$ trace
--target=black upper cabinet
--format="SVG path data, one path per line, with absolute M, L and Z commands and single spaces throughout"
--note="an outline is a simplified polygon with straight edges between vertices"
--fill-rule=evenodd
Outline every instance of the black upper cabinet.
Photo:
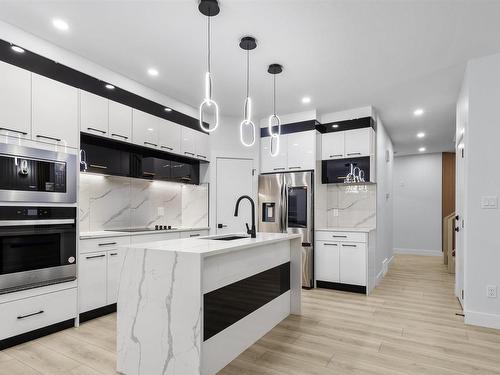
M 347 176 L 351 171 L 351 166 L 360 168 L 363 172 L 365 181 L 370 183 L 370 157 L 369 156 L 365 157 L 349 158 L 344 159 L 322 160 L 322 184 L 331 184 L 344 183 Z
M 192 184 L 199 184 L 199 161 L 185 158 L 180 156 L 154 150 L 111 140 L 91 135 L 81 135 L 81 148 L 86 156 L 87 170 L 89 172 L 111 175 L 126 176 L 143 179 L 171 181 Z

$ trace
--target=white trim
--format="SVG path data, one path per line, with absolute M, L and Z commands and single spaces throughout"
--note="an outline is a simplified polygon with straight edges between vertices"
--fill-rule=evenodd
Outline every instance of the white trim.
M 391 257 L 388 262 L 388 268 L 389 270 L 391 266 L 394 261 L 394 255 L 392 256 Z
M 443 254 L 441 250 L 434 250 L 414 249 L 396 249 L 395 247 L 394 252 L 396 254 L 401 254 L 429 256 L 442 256 Z
M 383 272 L 383 270 L 382 270 L 377 274 L 375 282 L 375 286 L 378 286 L 384 277 Z
M 492 314 L 470 311 L 465 311 L 465 324 L 478 326 L 497 329 L 500 329 L 500 314 Z

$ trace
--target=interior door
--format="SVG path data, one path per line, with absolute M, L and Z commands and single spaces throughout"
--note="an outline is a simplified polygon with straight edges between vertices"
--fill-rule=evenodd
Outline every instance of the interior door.
M 253 174 L 254 168 L 252 159 L 221 158 L 217 158 L 216 167 L 217 184 L 216 187 L 216 218 L 217 234 L 238 233 L 246 232 L 245 222 L 251 225 L 251 208 L 249 200 L 245 200 L 240 203 L 239 214 L 238 218 L 234 216 L 235 206 L 237 199 L 243 195 L 247 195 L 256 201 L 254 196 L 253 187 Z
M 463 234 L 464 216 L 464 185 L 465 181 L 464 177 L 465 149 L 463 137 L 457 144 L 456 155 L 456 215 L 455 226 L 456 230 L 455 239 L 455 293 L 463 307 L 464 269 L 464 238 Z

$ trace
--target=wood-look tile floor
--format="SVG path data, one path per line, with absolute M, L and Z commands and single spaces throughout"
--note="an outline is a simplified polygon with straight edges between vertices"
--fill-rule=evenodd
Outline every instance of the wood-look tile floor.
M 303 317 L 290 316 L 220 372 L 219 375 L 308 375 L 361 374 L 366 375 L 425 374 L 446 375 L 456 374 L 471 375 L 485 375 L 500 374 L 500 331 L 464 326 L 462 317 L 455 315 L 461 309 L 453 294 L 453 276 L 448 274 L 439 257 L 397 256 L 389 273 L 370 297 L 360 295 L 326 290 L 303 291 Z M 78 375 L 115 374 L 115 314 L 82 324 L 80 328 L 70 329 L 0 352 L 0 375 L 57 375 L 61 374 Z

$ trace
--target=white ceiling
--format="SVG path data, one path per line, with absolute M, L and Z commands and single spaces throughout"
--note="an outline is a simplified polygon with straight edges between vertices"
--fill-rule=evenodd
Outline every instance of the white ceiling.
M 221 12 L 213 21 L 213 54 L 214 96 L 225 115 L 241 116 L 244 96 L 245 54 L 238 47 L 239 38 L 247 34 L 255 36 L 259 44 L 251 56 L 252 94 L 256 119 L 271 112 L 272 79 L 266 71 L 268 63 L 281 62 L 285 70 L 278 80 L 278 112 L 289 113 L 315 108 L 322 113 L 369 105 L 376 107 L 394 142 L 399 154 L 415 153 L 419 146 L 426 145 L 428 152 L 452 149 L 455 104 L 467 59 L 500 52 L 500 1 L 417 1 L 221 0 Z M 0 19 L 21 28 L 190 105 L 197 107 L 203 94 L 206 46 L 206 19 L 197 11 L 197 0 L 143 1 L 17 1 L 3 0 L 0 4 Z M 52 17 L 61 17 L 69 23 L 70 30 L 64 33 L 52 28 Z M 161 74 L 154 79 L 145 73 L 148 67 L 156 67 Z M 417 106 L 425 109 L 425 115 L 416 119 L 412 113 Z M 300 98 L 305 95 L 311 96 L 313 102 L 303 106 Z M 425 140 L 416 140 L 417 131 L 427 132 Z

